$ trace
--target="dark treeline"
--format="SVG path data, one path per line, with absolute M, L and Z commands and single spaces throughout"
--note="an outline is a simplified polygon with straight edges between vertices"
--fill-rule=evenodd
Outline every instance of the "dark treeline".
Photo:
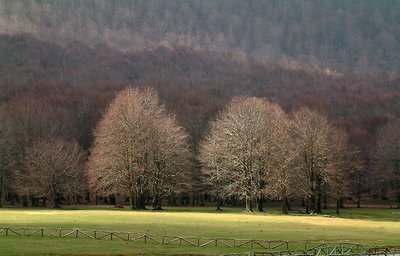
M 298 61 L 299 57 L 306 55 L 310 62 L 309 68 L 320 62 L 343 68 L 348 68 L 359 71 L 399 71 L 400 65 L 400 28 L 400 2 L 393 0 L 360 0 L 308 1 L 304 0 L 288 1 L 273 0 L 269 1 L 259 0 L 247 1 L 237 0 L 223 1 L 207 0 L 203 1 L 197 0 L 137 0 L 133 1 L 119 0 L 57 0 L 53 1 L 41 0 L 2 0 L 0 4 L 0 33 L 33 33 L 45 39 L 64 43 L 72 39 L 92 45 L 107 42 L 123 49 L 145 48 L 160 45 L 175 47 L 180 46 L 200 48 L 206 50 L 235 51 L 239 57 L 248 54 L 261 61 L 272 62 L 279 61 L 304 68 L 304 61 Z
M 197 153 L 199 141 L 203 138 L 209 123 L 233 96 L 242 95 L 262 97 L 280 105 L 287 112 L 306 106 L 327 116 L 332 123 L 348 132 L 351 142 L 360 149 L 365 168 L 352 178 L 353 190 L 351 196 L 352 200 L 394 199 L 389 192 L 387 181 L 377 184 L 377 180 L 388 181 L 383 176 L 387 174 L 376 168 L 375 157 L 377 150 L 377 136 L 381 128 L 398 120 L 400 115 L 400 77 L 395 75 L 363 76 L 350 73 L 323 72 L 288 69 L 279 65 L 266 65 L 251 61 L 241 61 L 235 56 L 185 48 L 172 49 L 163 47 L 125 52 L 119 51 L 105 45 L 91 46 L 76 42 L 67 45 L 45 42 L 28 35 L 11 36 L 3 35 L 0 39 L 0 52 L 2 57 L 0 63 L 0 98 L 1 120 L 11 123 L 10 138 L 12 147 L 10 150 L 11 162 L 17 162 L 25 157 L 25 150 L 40 139 L 60 138 L 64 140 L 76 140 L 84 150 L 90 151 L 93 144 L 93 131 L 108 104 L 114 97 L 116 92 L 130 85 L 141 87 L 154 87 L 169 110 L 177 114 L 178 121 L 189 131 L 191 148 Z M 192 176 L 192 187 L 189 192 L 207 192 L 199 185 L 199 172 L 195 167 Z M 14 192 L 7 184 L 12 184 L 12 169 L 4 175 L 5 192 Z

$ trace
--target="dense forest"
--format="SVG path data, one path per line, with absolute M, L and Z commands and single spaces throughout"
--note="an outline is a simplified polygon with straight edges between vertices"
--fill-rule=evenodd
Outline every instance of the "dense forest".
M 246 58 L 246 54 L 262 62 L 277 62 L 299 68 L 304 66 L 304 61 L 299 61 L 299 58 L 307 59 L 309 69 L 315 69 L 317 65 L 325 65 L 365 72 L 380 71 L 400 71 L 400 54 L 400 2 L 393 0 L 360 0 L 348 1 L 344 0 L 324 1 L 317 4 L 306 0 L 286 1 L 265 1 L 261 0 L 249 1 L 234 0 L 224 1 L 169 0 L 160 2 L 156 0 L 130 1 L 84 0 L 56 1 L 38 0 L 2 0 L 0 4 L 0 33 L 32 33 L 42 38 L 63 43 L 70 40 L 82 41 L 90 45 L 106 43 L 125 50 L 141 49 L 163 45 L 169 47 L 183 46 L 215 51 L 234 51 L 238 58 Z
M 375 169 L 376 137 L 380 128 L 397 120 L 400 114 L 400 78 L 396 75 L 363 76 L 350 73 L 340 74 L 288 69 L 278 65 L 262 64 L 255 62 L 240 62 L 234 56 L 227 54 L 216 54 L 184 47 L 175 49 L 161 47 L 150 50 L 139 50 L 127 53 L 105 46 L 94 48 L 82 43 L 77 43 L 66 46 L 43 41 L 28 35 L 8 36 L 1 36 L 2 63 L 1 98 L 3 116 L 8 119 L 13 127 L 10 138 L 14 139 L 15 155 L 17 159 L 24 148 L 40 138 L 61 137 L 68 140 L 75 138 L 84 149 L 89 150 L 92 146 L 94 128 L 116 92 L 127 86 L 154 87 L 169 110 L 175 112 L 179 121 L 189 133 L 190 146 L 196 153 L 198 149 L 198 144 L 207 130 L 208 124 L 233 96 L 244 95 L 261 97 L 281 105 L 285 111 L 289 112 L 306 106 L 327 116 L 338 126 L 346 130 L 352 143 L 360 149 L 366 167 L 354 180 L 354 193 L 361 195 L 366 199 L 388 198 L 387 180 L 382 178 L 386 172 Z M 193 189 L 198 190 L 198 171 L 193 169 Z M 377 185 L 376 179 L 382 180 L 382 184 Z
M 79 161 L 91 154 L 94 146 L 94 131 L 118 91 L 127 87 L 154 88 L 168 111 L 176 114 L 177 121 L 188 133 L 188 142 L 193 156 L 189 165 L 191 176 L 182 195 L 192 195 L 191 203 L 199 203 L 209 191 L 202 181 L 201 168 L 197 158 L 202 140 L 210 129 L 209 125 L 234 96 L 256 96 L 278 105 L 287 113 L 293 113 L 305 106 L 328 118 L 333 127 L 346 131 L 351 145 L 362 163 L 362 168 L 349 176 L 350 191 L 345 195 L 350 203 L 391 202 L 400 199 L 399 173 L 395 173 L 380 160 L 388 155 L 381 146 L 384 138 L 395 138 L 391 134 L 397 134 L 400 115 L 400 78 L 399 74 L 400 4 L 396 1 L 328 1 L 317 4 L 306 1 L 80 1 L 0 1 L 0 123 L 0 181 L 3 195 L 12 203 L 16 200 L 15 194 L 30 194 L 15 182 L 15 175 L 31 152 L 35 154 L 34 145 L 45 148 L 69 141 L 76 141 L 83 151 L 75 151 Z

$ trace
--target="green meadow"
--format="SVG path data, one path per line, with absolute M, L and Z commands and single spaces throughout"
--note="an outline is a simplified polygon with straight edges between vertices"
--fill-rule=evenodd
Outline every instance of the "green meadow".
M 215 212 L 214 208 L 167 208 L 161 212 L 147 211 L 132 211 L 124 209 L 89 207 L 71 208 L 62 209 L 22 208 L 6 208 L 0 209 L 0 227 L 6 227 L 15 228 L 26 227 L 96 229 L 101 230 L 134 232 L 160 236 L 203 237 L 201 238 L 244 238 L 266 240 L 312 241 L 341 242 L 348 242 L 372 245 L 400 245 L 400 210 L 392 209 L 344 209 L 339 217 L 334 215 L 333 211 L 326 211 L 321 215 L 309 215 L 292 213 L 288 215 L 280 215 L 278 210 L 271 209 L 264 213 L 244 213 L 240 208 L 225 208 L 223 212 Z M 201 248 L 188 245 L 160 245 L 152 243 L 146 244 L 142 241 L 128 242 L 116 239 L 112 241 L 106 240 L 95 240 L 82 237 L 26 237 L 13 235 L 5 236 L 4 231 L 0 236 L 0 255 L 144 255 L 155 255 L 159 254 L 182 255 L 190 254 L 205 255 L 215 255 L 231 252 L 245 252 L 257 250 L 248 247 L 244 248 L 229 248 L 221 246 L 208 246 Z

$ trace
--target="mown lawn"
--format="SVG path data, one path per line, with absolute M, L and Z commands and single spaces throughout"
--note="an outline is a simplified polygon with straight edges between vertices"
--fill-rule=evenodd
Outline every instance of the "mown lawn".
M 98 229 L 114 231 L 127 231 L 160 235 L 167 235 L 187 237 L 226 238 L 249 238 L 267 240 L 325 241 L 337 241 L 361 243 L 375 245 L 400 245 L 400 210 L 388 209 L 344 209 L 340 217 L 334 216 L 330 210 L 323 215 L 306 215 L 292 214 L 288 216 L 280 215 L 277 210 L 272 209 L 264 213 L 248 214 L 237 208 L 227 208 L 222 212 L 215 212 L 213 208 L 168 208 L 164 211 L 159 212 L 145 211 L 131 211 L 122 209 L 87 207 L 56 210 L 51 209 L 31 208 L 24 209 L 6 208 L 0 209 L 0 227 L 33 227 Z M 252 251 L 249 247 L 240 249 L 208 246 L 204 248 L 200 248 L 189 246 L 145 244 L 141 242 L 107 241 L 82 238 L 19 237 L 13 236 L 6 237 L 4 233 L 0 233 L 0 255 L 77 254 L 94 254 L 98 255 L 115 254 L 127 254 L 131 255 L 144 253 L 148 255 L 161 254 L 219 254 L 225 252 L 235 252 Z

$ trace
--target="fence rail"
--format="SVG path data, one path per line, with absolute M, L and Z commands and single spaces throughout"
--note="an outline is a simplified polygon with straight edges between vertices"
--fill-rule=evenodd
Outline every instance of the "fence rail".
M 212 238 L 188 237 L 161 235 L 149 234 L 134 232 L 111 231 L 90 229 L 80 229 L 76 228 L 72 229 L 62 228 L 40 228 L 24 227 L 18 228 L 0 227 L 0 235 L 9 236 L 42 237 L 69 238 L 81 238 L 101 240 L 119 240 L 129 242 L 143 242 L 147 244 L 172 245 L 199 247 L 211 247 L 244 248 L 248 248 L 254 250 L 264 250 L 266 251 L 236 254 L 224 254 L 228 255 L 280 256 L 287 255 L 307 256 L 310 255 L 322 256 L 329 255 L 391 255 L 400 254 L 400 247 L 386 246 L 370 246 L 362 244 L 339 242 L 341 243 L 321 242 L 289 241 L 275 240 L 241 239 L 243 238 Z

